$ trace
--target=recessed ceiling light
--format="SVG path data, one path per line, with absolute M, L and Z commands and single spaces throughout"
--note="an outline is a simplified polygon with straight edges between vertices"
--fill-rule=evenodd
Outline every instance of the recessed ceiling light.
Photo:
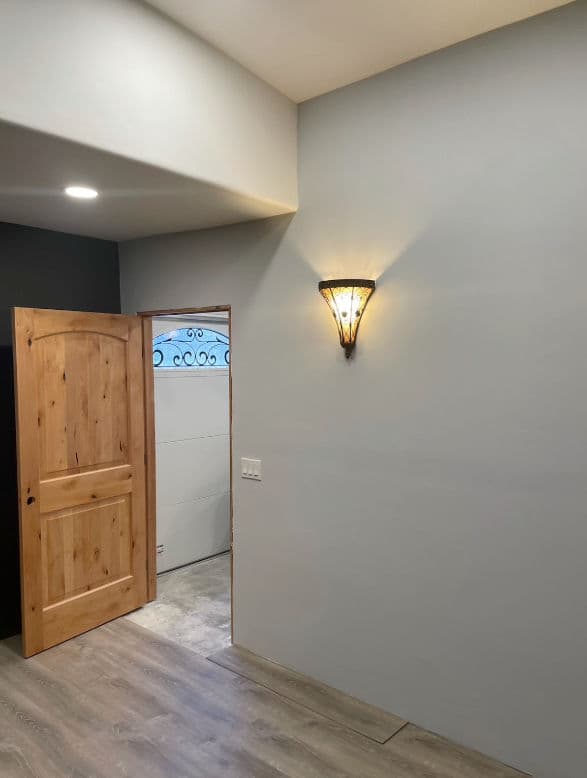
M 81 186 L 69 186 L 63 191 L 69 196 L 73 198 L 84 199 L 95 199 L 98 195 L 98 191 L 92 188 Z

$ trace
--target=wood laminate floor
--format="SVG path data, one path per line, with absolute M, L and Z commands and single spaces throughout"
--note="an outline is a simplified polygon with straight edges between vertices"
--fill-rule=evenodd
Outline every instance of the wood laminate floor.
M 22 659 L 17 638 L 0 643 L 0 775 L 4 778 L 277 778 L 285 776 L 292 778 L 520 778 L 521 774 L 480 755 L 457 746 L 409 724 L 383 744 L 352 729 L 352 710 L 346 711 L 346 725 L 213 662 L 126 619 L 120 619 L 28 660 Z M 337 705 L 344 706 L 346 700 L 339 698 Z
M 356 699 L 327 685 L 258 656 L 240 647 L 232 645 L 211 655 L 208 659 L 233 672 L 270 689 L 280 695 L 380 743 L 384 743 L 403 728 L 407 722 L 399 717 Z

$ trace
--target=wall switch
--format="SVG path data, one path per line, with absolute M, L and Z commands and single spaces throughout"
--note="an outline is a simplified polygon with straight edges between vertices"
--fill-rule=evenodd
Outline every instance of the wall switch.
M 261 460 L 244 458 L 241 458 L 241 477 L 260 481 L 262 477 L 261 464 Z

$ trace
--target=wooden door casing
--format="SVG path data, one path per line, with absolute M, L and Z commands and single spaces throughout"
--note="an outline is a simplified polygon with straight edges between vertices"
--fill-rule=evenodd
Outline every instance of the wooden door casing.
M 13 319 L 18 445 L 23 651 L 27 657 L 143 605 L 147 599 L 147 537 L 144 430 L 145 426 L 141 322 L 139 317 L 16 308 Z

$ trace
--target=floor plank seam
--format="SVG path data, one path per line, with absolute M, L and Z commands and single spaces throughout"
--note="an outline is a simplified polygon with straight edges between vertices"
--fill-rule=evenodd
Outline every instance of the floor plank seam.
M 384 741 L 379 740 L 337 720 L 289 696 L 276 691 L 268 685 L 252 679 L 248 676 L 235 670 L 220 664 L 210 657 L 207 657 L 207 661 L 209 661 L 218 667 L 262 688 L 263 688 L 274 694 L 278 697 L 300 707 L 309 712 L 343 729 L 353 733 L 368 740 L 374 744 L 381 747 L 407 726 L 410 723 L 406 720 L 397 731 Z
M 394 732 L 383 742 L 377 741 L 380 745 L 384 746 L 392 740 L 408 726 L 414 723 L 404 719 L 404 724 L 402 725 Z M 416 726 L 418 725 L 413 725 Z

